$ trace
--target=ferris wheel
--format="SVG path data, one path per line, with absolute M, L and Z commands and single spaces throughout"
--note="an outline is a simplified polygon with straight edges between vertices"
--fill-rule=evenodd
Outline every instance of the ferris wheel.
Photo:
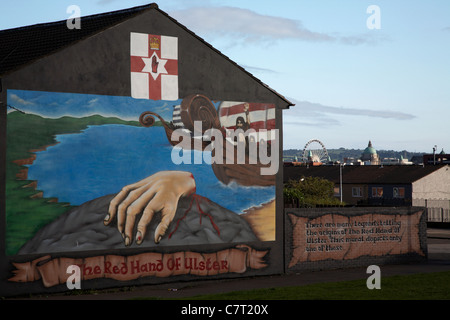
M 309 162 L 318 163 L 325 163 L 329 161 L 329 156 L 327 151 L 324 145 L 320 140 L 314 139 L 309 141 L 308 141 L 303 150 L 302 157 L 302 162 L 305 163 L 311 163 Z

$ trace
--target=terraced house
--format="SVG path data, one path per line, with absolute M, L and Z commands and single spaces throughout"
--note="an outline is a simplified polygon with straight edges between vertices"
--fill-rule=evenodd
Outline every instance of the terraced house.
M 390 206 L 422 206 L 436 208 L 448 209 L 450 184 L 450 170 L 448 165 L 430 166 L 416 166 L 384 165 L 377 166 L 370 165 L 366 166 L 326 166 L 308 167 L 304 166 L 292 167 L 284 167 L 284 181 L 291 179 L 297 180 L 301 178 L 310 176 L 319 177 L 332 181 L 335 186 L 335 196 L 340 198 L 342 193 L 342 201 L 349 205 Z

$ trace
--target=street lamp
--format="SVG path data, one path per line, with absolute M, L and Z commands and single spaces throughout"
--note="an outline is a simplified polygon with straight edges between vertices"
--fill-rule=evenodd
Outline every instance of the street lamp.
M 433 148 L 433 165 L 437 164 L 436 163 L 436 154 L 437 146 L 436 144 Z
M 340 201 L 342 204 L 343 200 L 343 195 L 342 184 L 343 186 L 342 177 L 342 172 L 343 164 L 339 164 L 340 170 Z

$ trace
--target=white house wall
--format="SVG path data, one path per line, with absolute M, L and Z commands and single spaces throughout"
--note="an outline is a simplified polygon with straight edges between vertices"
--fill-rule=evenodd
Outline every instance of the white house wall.
M 413 205 L 419 205 L 419 201 L 422 199 L 450 199 L 450 170 L 449 166 L 446 166 L 432 173 L 417 181 L 413 182 L 412 187 L 412 191 Z

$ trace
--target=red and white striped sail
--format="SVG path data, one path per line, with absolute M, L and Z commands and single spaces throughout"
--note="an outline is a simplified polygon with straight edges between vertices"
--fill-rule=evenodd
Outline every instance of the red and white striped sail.
M 256 103 L 236 102 L 222 102 L 219 107 L 219 117 L 221 125 L 226 131 L 236 129 L 236 122 L 239 117 L 242 117 L 246 123 L 247 121 L 247 115 L 245 111 L 247 105 L 249 112 L 248 117 L 249 129 L 254 129 L 257 133 L 257 139 L 258 143 L 262 139 L 268 141 L 274 139 L 270 137 L 270 130 L 275 129 L 276 128 L 275 117 L 275 104 Z

